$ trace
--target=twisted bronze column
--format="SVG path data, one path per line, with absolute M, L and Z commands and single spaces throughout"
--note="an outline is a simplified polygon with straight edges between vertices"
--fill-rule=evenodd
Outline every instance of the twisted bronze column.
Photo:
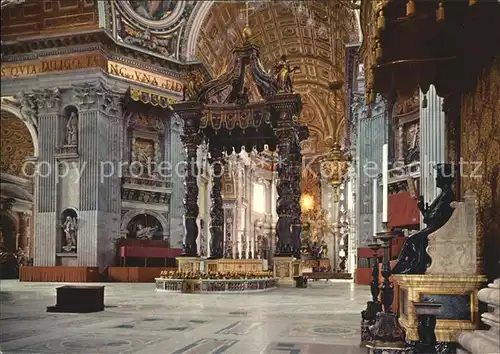
M 290 159 L 291 146 L 293 142 L 294 134 L 293 126 L 291 121 L 278 122 L 278 128 L 274 130 L 278 141 L 277 145 L 279 154 L 277 172 L 278 170 L 277 191 L 278 196 L 276 208 L 278 219 L 276 226 L 277 245 L 276 250 L 276 256 L 295 256 L 295 251 L 292 242 L 292 227 L 297 214 L 298 200 L 295 196 L 297 192 L 293 182 L 297 177 L 293 170 L 293 163 Z
M 184 252 L 182 256 L 189 256 L 194 257 L 198 256 L 197 249 L 198 226 L 196 222 L 199 214 L 198 199 L 199 188 L 197 182 L 198 169 L 197 164 L 197 153 L 198 145 L 202 142 L 202 137 L 199 131 L 199 116 L 195 114 L 182 116 L 184 123 L 183 133 L 181 136 L 181 140 L 184 146 L 186 153 L 185 159 L 186 167 L 184 178 L 185 195 L 183 203 L 185 211 L 184 220 L 185 233 L 183 243 Z
M 223 258 L 224 254 L 223 246 L 224 242 L 224 236 L 223 232 L 224 226 L 224 218 L 223 201 L 221 193 L 223 168 L 222 150 L 218 147 L 213 147 L 211 150 L 211 158 L 210 162 L 213 168 L 212 175 L 211 204 L 210 214 L 211 218 L 210 229 L 211 236 L 210 247 L 210 259 L 218 259 Z

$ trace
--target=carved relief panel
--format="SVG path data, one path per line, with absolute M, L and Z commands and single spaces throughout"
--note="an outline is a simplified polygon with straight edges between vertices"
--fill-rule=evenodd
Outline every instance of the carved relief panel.
M 114 23 L 113 32 L 118 41 L 141 48 L 145 50 L 154 52 L 170 58 L 179 59 L 179 54 L 180 42 L 183 38 L 183 32 L 188 18 L 196 2 L 183 0 L 181 1 L 170 0 L 158 1 L 134 0 L 114 1 L 111 7 Z
M 134 112 L 130 114 L 127 126 L 128 150 L 126 153 L 130 158 L 130 168 L 128 172 L 135 177 L 139 177 L 153 179 L 161 179 L 170 172 L 166 170 L 166 166 L 162 163 L 165 150 L 161 143 L 164 141 L 165 128 L 163 122 L 157 117 L 146 114 Z

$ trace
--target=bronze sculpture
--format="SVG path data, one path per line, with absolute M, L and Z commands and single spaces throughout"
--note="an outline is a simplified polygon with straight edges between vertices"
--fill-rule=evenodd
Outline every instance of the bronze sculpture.
M 436 186 L 441 189 L 440 193 L 430 206 L 427 202 L 424 206 L 423 197 L 421 196 L 418 203 L 418 207 L 422 214 L 423 220 L 426 225 L 424 229 L 409 237 L 405 242 L 401 250 L 397 263 L 391 272 L 394 274 L 424 274 L 432 261 L 426 251 L 428 244 L 428 235 L 442 227 L 450 218 L 454 210 L 450 203 L 457 200 L 452 190 L 452 186 L 455 176 L 455 170 L 453 165 L 449 164 L 439 164 L 434 167 L 437 171 L 436 182 Z
M 293 93 L 293 86 L 291 78 L 291 74 L 296 71 L 300 69 L 298 66 L 292 68 L 289 63 L 285 54 L 283 54 L 280 59 L 279 63 L 275 67 L 276 76 L 276 81 L 278 88 L 279 92 L 284 92 Z

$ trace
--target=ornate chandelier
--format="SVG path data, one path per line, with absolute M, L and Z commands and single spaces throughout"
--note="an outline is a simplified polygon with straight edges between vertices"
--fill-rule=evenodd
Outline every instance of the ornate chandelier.
M 342 150 L 340 145 L 335 142 L 329 152 L 322 156 L 321 161 L 321 172 L 328 182 L 333 188 L 334 192 L 334 202 L 338 201 L 338 189 L 343 180 L 344 177 L 348 170 L 349 164 L 351 160 L 350 156 L 347 152 Z

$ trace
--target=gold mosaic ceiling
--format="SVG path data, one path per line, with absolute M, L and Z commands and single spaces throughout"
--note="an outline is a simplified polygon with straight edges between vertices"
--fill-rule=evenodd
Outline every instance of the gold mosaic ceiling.
M 345 90 L 331 91 L 328 87 L 331 82 L 344 79 L 344 70 L 345 44 L 358 42 L 358 28 L 354 12 L 341 4 L 346 2 L 338 0 L 314 0 L 310 1 L 292 1 L 250 2 L 250 12 L 249 21 L 252 32 L 252 42 L 261 48 L 261 61 L 266 69 L 271 69 L 278 61 L 282 54 L 286 54 L 292 66 L 299 66 L 301 70 L 293 75 L 294 90 L 302 95 L 303 109 L 300 120 L 309 127 L 311 136 L 307 150 L 311 152 L 322 152 L 329 148 L 334 141 L 341 141 L 344 130 Z M 234 47 L 242 44 L 241 31 L 245 24 L 244 3 L 215 3 L 205 18 L 198 40 L 196 56 L 203 62 L 214 77 L 221 75 L 226 69 L 232 58 L 231 52 Z

